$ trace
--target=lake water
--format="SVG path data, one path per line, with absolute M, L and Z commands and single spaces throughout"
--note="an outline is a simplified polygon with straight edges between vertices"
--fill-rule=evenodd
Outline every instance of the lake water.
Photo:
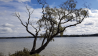
M 49 44 L 46 48 L 46 49 L 41 52 L 40 55 L 51 56 L 98 56 L 98 37 L 69 37 L 63 38 L 65 37 L 61 37 L 59 38 L 55 38 L 55 39 L 54 43 L 53 41 L 49 43 Z M 13 53 L 18 50 L 22 50 L 24 47 L 29 49 L 29 51 L 32 47 L 33 43 L 33 38 L 26 38 L 22 39 L 0 39 L 0 52 L 2 52 L 7 55 L 9 52 L 12 53 Z M 41 42 L 40 38 L 39 40 L 38 38 L 37 45 L 38 43 L 37 47 L 40 46 Z

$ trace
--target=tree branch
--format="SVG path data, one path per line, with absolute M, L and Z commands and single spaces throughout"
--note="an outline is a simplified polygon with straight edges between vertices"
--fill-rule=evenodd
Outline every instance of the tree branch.
M 20 18 L 20 17 L 19 13 L 16 13 L 15 11 L 15 15 L 20 21 L 23 26 L 26 27 L 26 24 L 25 26 Z
M 81 21 L 76 23 L 72 25 L 67 26 L 60 32 L 62 32 L 67 28 L 73 26 L 75 26 L 79 24 L 83 21 L 85 17 L 81 20 Z

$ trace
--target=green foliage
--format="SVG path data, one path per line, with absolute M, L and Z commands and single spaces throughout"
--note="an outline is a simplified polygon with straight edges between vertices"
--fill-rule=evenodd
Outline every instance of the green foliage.
M 63 36 L 63 32 L 62 33 L 61 31 L 60 36 Z
M 57 33 L 61 35 L 59 36 L 62 36 L 64 31 L 66 30 L 63 28 L 68 28 L 64 26 L 61 26 L 65 24 L 68 22 L 76 22 L 76 25 L 82 22 L 84 18 L 88 16 L 88 10 L 86 9 L 81 9 L 83 8 L 77 9 L 76 6 L 77 2 L 73 0 L 67 0 L 67 1 L 60 5 L 60 8 L 56 8 L 56 7 L 53 8 L 49 7 L 49 5 L 45 7 L 44 11 L 43 9 L 43 14 L 41 19 L 39 21 L 38 19 L 38 24 L 43 28 L 44 28 L 46 32 L 43 34 L 41 34 L 42 37 L 46 37 L 46 35 L 49 36 L 55 35 Z M 70 26 L 70 27 L 74 25 L 75 24 L 71 25 Z
M 9 56 L 41 56 L 38 54 L 34 54 L 30 55 L 29 53 L 31 52 L 26 48 L 22 49 L 24 50 L 18 51 L 17 51 L 13 54 L 9 54 Z
M 89 16 L 88 15 L 86 10 L 82 10 L 81 13 L 81 15 L 85 16 Z

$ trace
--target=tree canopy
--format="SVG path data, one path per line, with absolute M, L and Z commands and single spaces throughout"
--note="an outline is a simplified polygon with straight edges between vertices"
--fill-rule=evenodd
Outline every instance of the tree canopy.
M 36 28 L 31 22 L 30 20 L 31 18 L 31 14 L 34 12 L 30 12 L 30 8 L 29 10 L 26 6 L 26 8 L 28 12 L 29 18 L 28 16 L 28 20 L 25 25 L 24 23 L 23 23 L 21 19 L 19 14 L 17 13 L 15 13 L 15 16 L 18 17 L 18 18 L 23 26 L 27 29 L 25 30 L 34 37 L 33 47 L 30 53 L 30 54 L 39 53 L 43 50 L 45 49 L 45 48 L 51 40 L 53 40 L 54 37 L 58 35 L 61 35 L 62 37 L 64 30 L 65 32 L 66 28 L 73 26 L 75 26 L 81 23 L 82 21 L 83 23 L 83 21 L 87 16 L 88 18 L 88 10 L 86 8 L 82 8 L 78 9 L 76 8 L 77 2 L 73 0 L 68 0 L 59 6 L 59 8 L 57 7 L 58 8 L 54 7 L 54 8 L 49 7 L 49 6 L 44 0 L 42 1 L 43 0 L 38 0 L 38 3 L 42 5 L 42 15 L 41 19 L 40 19 L 36 22 L 37 26 Z M 43 38 L 41 46 L 37 49 L 36 48 L 36 43 L 38 35 L 39 35 Z M 32 27 L 35 31 L 35 33 L 34 33 L 29 30 L 29 26 L 33 26 Z M 64 25 L 69 23 L 68 22 L 72 22 L 72 24 L 66 26 Z M 44 29 L 44 33 L 38 33 L 41 31 L 43 30 L 41 29 Z

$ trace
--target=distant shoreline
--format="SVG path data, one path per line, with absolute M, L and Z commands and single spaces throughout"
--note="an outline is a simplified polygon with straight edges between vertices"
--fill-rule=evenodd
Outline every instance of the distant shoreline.
M 0 39 L 14 39 L 25 38 L 35 38 L 33 37 L 0 37 Z
M 89 34 L 87 35 L 69 35 L 57 36 L 55 37 L 97 37 L 98 35 L 98 34 Z M 26 38 L 35 38 L 31 36 L 25 36 L 23 37 L 0 37 L 0 39 L 13 39 Z M 37 37 L 40 38 L 40 37 L 41 36 Z

